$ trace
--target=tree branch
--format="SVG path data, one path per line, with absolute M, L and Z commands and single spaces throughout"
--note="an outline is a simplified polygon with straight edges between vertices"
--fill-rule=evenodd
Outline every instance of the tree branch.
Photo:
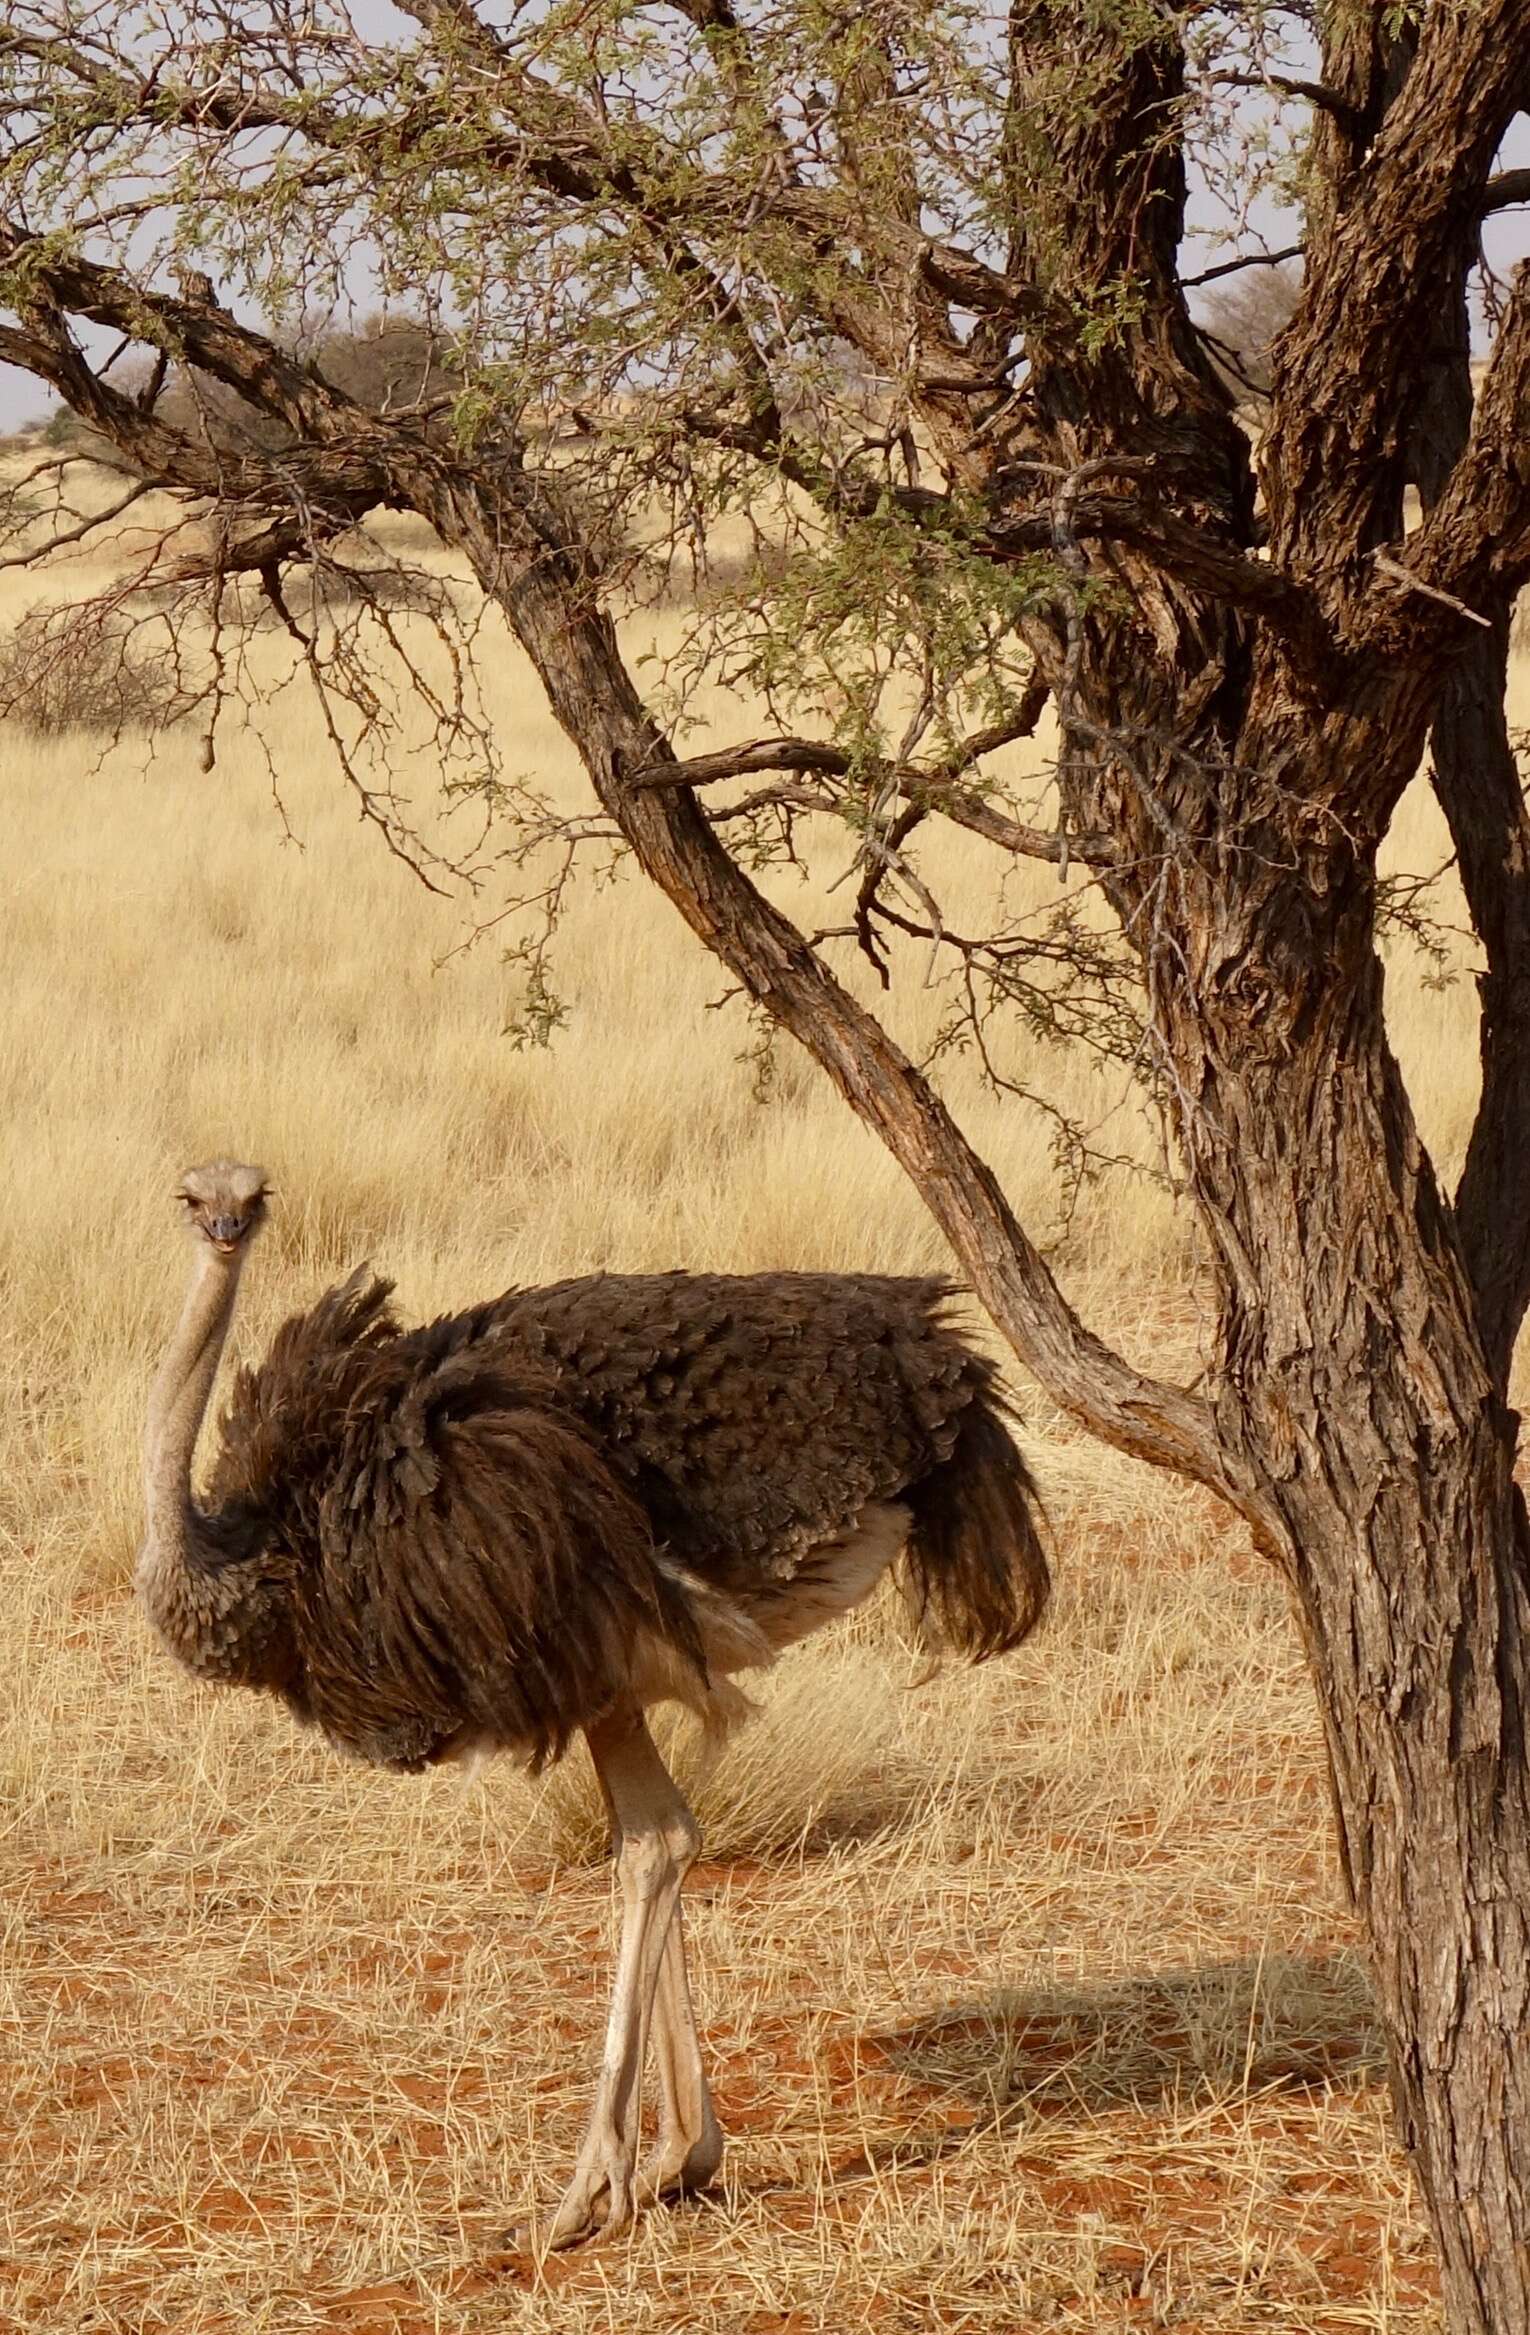
M 409 426 L 397 415 L 384 424 L 268 338 L 244 326 L 219 306 L 147 290 L 127 276 L 31 237 L 13 221 L 0 216 L 0 266 L 16 271 L 32 309 L 29 332 L 8 335 L 0 347 L 56 388 L 79 414 L 127 450 L 146 476 L 199 493 L 252 499 L 275 490 L 285 508 L 298 482 L 291 461 L 300 458 L 304 486 L 321 495 L 335 494 L 348 503 L 368 494 L 374 503 L 384 490 L 383 447 Z M 279 464 L 259 449 L 206 449 L 106 382 L 87 363 L 62 324 L 67 310 L 209 373 L 314 444 Z
M 1361 108 L 1337 90 L 1321 82 L 1277 73 L 1269 74 L 1226 70 L 1215 72 L 1210 78 L 1216 86 L 1240 89 L 1269 91 L 1301 99 L 1349 124 L 1359 124 Z
M 418 508 L 472 563 L 485 590 L 498 600 L 541 679 L 556 717 L 580 753 L 605 810 L 619 825 L 639 863 L 756 1002 L 804 1045 L 916 1183 L 954 1249 L 965 1275 L 1019 1356 L 1063 1408 L 1116 1447 L 1194 1477 L 1232 1501 L 1271 1545 L 1280 1531 L 1258 1481 L 1219 1442 L 1212 1411 L 1203 1398 L 1139 1374 L 1084 1326 L 1011 1210 L 992 1172 L 971 1148 L 927 1080 L 825 966 L 799 931 L 765 899 L 722 849 L 688 787 L 636 782 L 672 759 L 670 746 L 643 707 L 620 655 L 613 626 L 583 598 L 574 564 L 550 547 L 547 516 L 537 511 L 534 481 L 521 477 L 516 506 L 497 495 L 491 508 L 467 479 L 447 481 L 433 467 L 417 474 Z
M 0 571 L 34 567 L 49 559 L 59 552 L 78 544 L 102 528 L 109 526 L 152 491 L 147 483 L 140 481 L 130 487 L 114 501 L 79 518 L 76 524 L 21 552 L 0 558 Z
M 766 739 L 682 761 L 669 755 L 629 775 L 627 783 L 632 789 L 699 789 L 743 776 L 775 771 L 845 777 L 858 768 L 869 786 L 894 788 L 917 817 L 933 811 L 1011 853 L 1065 868 L 1073 861 L 1090 866 L 1109 864 L 1112 854 L 1110 837 L 1037 828 L 1012 817 L 960 783 L 984 756 L 1032 735 L 1049 696 L 1047 685 L 1038 678 L 1027 688 L 1013 716 L 972 734 L 939 763 L 876 761 L 857 765 L 847 751 L 823 741 L 785 738 Z M 831 813 L 838 807 L 830 796 L 803 794 L 790 797 L 794 808 Z M 751 800 L 751 807 L 786 798 L 778 789 Z M 728 807 L 735 816 L 742 806 Z
M 1431 781 L 1447 820 L 1471 919 L 1487 962 L 1478 984 L 1482 1090 L 1455 1202 L 1458 1231 L 1476 1296 L 1484 1349 L 1496 1383 L 1505 1398 L 1516 1339 L 1530 1298 L 1530 1211 L 1506 1203 L 1530 1158 L 1530 821 L 1506 712 L 1511 600 L 1501 589 L 1489 610 L 1489 630 L 1469 638 L 1447 676 L 1432 731 Z M 1437 354 L 1412 435 L 1409 465 L 1427 517 L 1437 506 L 1470 439 L 1473 416 L 1465 268 L 1453 285 L 1441 286 Z
M 1298 242 L 1275 252 L 1247 254 L 1212 266 L 1196 274 L 1181 278 L 1181 289 L 1186 290 L 1197 288 L 1252 267 L 1278 266 L 1303 256 L 1306 245 Z
M 851 758 L 844 750 L 827 743 L 803 739 L 761 739 L 748 744 L 682 760 L 668 756 L 631 773 L 628 782 L 633 788 L 658 787 L 702 788 L 743 776 L 772 771 L 821 773 L 843 777 L 851 768 Z
M 1287 645 L 1300 667 L 1312 672 L 1332 665 L 1337 646 L 1316 591 L 1270 560 L 1254 560 L 1210 527 L 1197 525 L 1139 495 L 1082 493 L 1070 499 L 1070 518 L 1074 534 L 1125 544 L 1157 561 L 1166 573 L 1220 601 L 1258 614 Z M 1050 507 L 994 527 L 986 542 L 996 556 L 1024 557 L 1054 546 L 1056 520 Z M 1100 467 L 1137 468 L 1138 464 L 1101 462 Z
M 870 471 L 851 456 L 836 462 L 830 450 L 810 447 L 787 434 L 777 407 L 755 413 L 746 421 L 718 418 L 687 407 L 678 418 L 687 439 L 746 455 L 794 485 L 821 508 L 843 518 L 864 518 L 892 508 L 919 524 L 944 522 L 952 511 L 950 495 L 924 486 L 893 485 L 883 473 Z
M 1303 301 L 1287 334 L 1262 451 L 1271 556 L 1293 576 L 1326 575 L 1340 630 L 1364 640 L 1376 609 L 1397 603 L 1364 564 L 1374 547 L 1398 540 L 1402 527 L 1402 445 L 1442 283 L 1453 281 L 1476 237 L 1482 196 L 1505 130 L 1524 99 L 1530 74 L 1530 0 L 1477 0 L 1471 9 L 1426 11 L 1416 33 L 1377 48 L 1371 13 L 1334 10 L 1323 78 L 1361 103 L 1370 143 L 1366 152 L 1331 122 L 1314 136 L 1321 199 L 1309 223 Z M 1468 561 L 1431 562 L 1411 540 L 1406 563 L 1418 577 L 1477 605 Z
M 720 321 L 742 322 L 736 298 L 696 246 L 722 237 L 735 264 L 742 231 L 766 226 L 789 235 L 809 264 L 798 294 L 818 299 L 822 320 L 879 367 L 897 371 L 908 356 L 906 321 L 877 278 L 888 268 L 900 282 L 922 276 L 948 300 L 1019 323 L 1044 307 L 1033 291 L 956 243 L 930 236 L 919 222 L 884 214 L 876 218 L 877 269 L 869 270 L 850 254 L 865 248 L 870 215 L 853 188 L 806 183 L 781 161 L 745 193 L 736 174 L 703 170 L 661 136 L 650 119 L 624 119 L 617 134 L 565 91 L 531 74 L 467 0 L 412 0 L 403 10 L 430 33 L 448 64 L 454 44 L 475 63 L 471 95 L 478 110 L 487 99 L 510 118 L 509 132 L 463 116 L 449 89 L 416 101 L 406 151 L 430 152 L 430 167 L 445 175 L 469 161 L 586 211 L 613 203 L 651 239 L 670 272 L 703 287 Z M 237 136 L 266 128 L 298 137 L 354 166 L 378 149 L 397 167 L 395 118 L 385 113 L 348 112 L 314 96 L 221 77 L 213 85 L 136 84 L 75 45 L 4 37 L 12 51 L 46 50 L 50 70 L 65 66 L 112 107 L 114 120 Z M 935 334 L 940 357 L 957 353 L 947 326 Z M 423 134 L 432 125 L 442 133 L 432 145 Z
M 1517 269 L 1464 446 L 1428 517 L 1407 543 L 1407 567 L 1423 586 L 1465 601 L 1468 608 L 1491 615 L 1495 600 L 1516 594 L 1530 579 L 1530 462 L 1526 458 L 1526 417 L 1530 410 L 1530 261 Z
M 1530 167 L 1518 167 L 1500 173 L 1489 179 L 1483 190 L 1479 206 L 1480 215 L 1485 217 L 1504 209 L 1530 204 Z
M 220 580 L 238 573 L 260 573 L 268 588 L 284 560 L 307 560 L 390 496 L 387 469 L 378 461 L 379 423 L 367 411 L 214 305 L 146 293 L 117 272 L 64 256 L 44 265 L 35 246 L 10 222 L 0 219 L 0 264 L 22 262 L 31 310 L 29 331 L 0 328 L 0 353 L 45 380 L 115 448 L 138 482 L 115 508 L 124 509 L 151 486 L 214 505 L 222 514 L 222 538 L 215 552 L 169 564 L 161 571 L 172 584 Z M 63 320 L 66 307 L 158 348 L 162 360 L 189 362 L 238 391 L 262 412 L 304 432 L 305 442 L 274 457 L 262 449 L 214 446 L 166 423 L 148 400 L 116 389 L 89 365 Z M 82 527 L 45 548 L 57 548 L 89 530 Z

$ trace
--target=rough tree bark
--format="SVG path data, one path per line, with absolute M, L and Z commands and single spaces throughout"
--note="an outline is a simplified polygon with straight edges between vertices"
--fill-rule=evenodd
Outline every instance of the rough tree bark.
M 1060 828 L 1038 836 L 954 781 L 982 756 L 883 772 L 911 819 L 941 805 L 1005 849 L 1088 857 L 1137 955 L 1157 1073 L 1217 1282 L 1218 1344 L 1207 1396 L 1139 1374 L 1090 1334 L 932 1088 L 728 850 L 698 787 L 771 764 L 766 744 L 685 767 L 633 683 L 556 480 L 537 476 L 511 430 L 464 436 L 428 413 L 372 414 L 211 301 L 183 299 L 0 217 L 10 306 L 0 353 L 49 381 L 139 475 L 229 514 L 218 573 L 279 574 L 377 504 L 420 512 L 466 559 L 524 647 L 608 814 L 649 876 L 754 999 L 805 1046 L 911 1176 L 1013 1351 L 1092 1432 L 1217 1490 L 1292 1584 L 1324 1717 L 1347 1867 L 1369 1941 L 1402 2128 L 1432 2213 L 1455 2335 L 1530 2335 L 1530 1746 L 1530 1552 L 1507 1375 L 1530 1288 L 1530 832 L 1503 712 L 1508 610 L 1530 567 L 1530 273 L 1515 281 L 1480 391 L 1470 382 L 1463 291 L 1493 180 L 1504 129 L 1530 96 L 1530 0 L 1427 6 L 1403 27 L 1373 5 L 1330 11 L 1315 82 L 1306 284 L 1281 346 L 1257 462 L 1190 319 L 1181 282 L 1187 27 L 1175 11 L 1014 0 L 996 145 L 1008 242 L 998 250 L 927 232 L 893 34 L 864 39 L 832 83 L 840 171 L 801 155 L 771 98 L 772 57 L 726 0 L 681 2 L 713 76 L 756 129 L 742 191 L 668 156 L 652 119 L 610 124 L 525 63 L 468 0 L 411 0 L 446 101 L 432 118 L 430 71 L 412 59 L 394 167 L 441 132 L 506 199 L 563 207 L 588 235 L 620 217 L 665 285 L 698 302 L 724 351 L 714 403 L 677 402 L 672 428 L 816 495 L 834 523 L 883 509 L 962 532 L 968 558 L 1004 570 L 1049 548 L 1058 577 L 1017 619 L 1058 709 Z M 1483 1098 L 1459 1192 L 1441 1192 L 1385 1035 L 1376 860 L 1392 812 L 1430 745 L 1481 949 Z M 348 120 L 343 86 L 293 99 L 302 72 L 238 74 L 221 49 L 200 79 L 140 81 L 92 42 L 63 71 L 92 122 L 179 124 L 196 149 L 258 130 L 308 142 L 324 171 L 370 168 L 379 114 Z M 898 383 L 908 470 L 924 445 L 944 484 L 896 489 L 853 448 L 827 467 L 783 419 L 772 334 L 741 291 L 752 271 Z M 200 442 L 87 362 L 69 319 L 83 317 L 212 376 L 292 435 L 279 455 Z M 821 744 L 779 740 L 776 769 L 833 775 Z M 1405 532 L 1410 482 L 1425 514 Z

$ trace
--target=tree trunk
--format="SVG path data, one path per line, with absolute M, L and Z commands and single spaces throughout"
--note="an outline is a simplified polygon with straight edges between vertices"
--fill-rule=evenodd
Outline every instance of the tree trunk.
M 1346 1429 L 1366 1440 L 1365 1398 L 1328 1422 L 1325 1447 L 1346 1457 L 1319 1500 L 1309 1499 L 1297 1573 L 1359 1907 L 1368 1933 L 1373 1981 L 1388 2040 L 1399 2127 L 1424 2189 L 1441 2255 L 1443 2296 L 1455 2335 L 1524 2335 L 1530 2328 L 1530 1967 L 1530 1811 L 1518 1686 L 1529 1651 L 1523 1519 L 1509 1472 L 1506 1425 L 1488 1406 L 1459 1414 L 1443 1429 L 1439 1395 L 1421 1353 L 1392 1374 L 1420 1402 L 1415 1482 L 1377 1497 L 1347 1471 Z
M 1314 1522 L 1302 1547 L 1300 1583 L 1379 2006 L 1387 2032 L 1399 2125 L 1425 2192 L 1441 2256 L 1443 2296 L 1455 2335 L 1524 2335 L 1530 2328 L 1530 1945 L 1530 1823 L 1518 1683 L 1528 1654 L 1523 1522 L 1510 1478 L 1503 1422 L 1483 1410 L 1431 1445 L 1427 1483 L 1364 1514 L 1352 1494 L 1325 1537 Z
M 1452 1214 L 1442 1206 L 1383 1027 L 1381 970 L 1369 942 L 1369 909 L 1357 906 L 1351 928 L 1329 934 L 1330 961 L 1305 1046 L 1267 1045 L 1249 1027 L 1224 1032 L 1201 1095 L 1221 1139 L 1201 1147 L 1201 1197 L 1234 1233 L 1249 1272 L 1225 1281 L 1222 1434 L 1268 1482 L 1285 1527 L 1283 1560 L 1293 1582 L 1324 1717 L 1349 1872 L 1368 1939 L 1401 2128 L 1427 2198 L 1441 2254 L 1449 2322 L 1456 2335 L 1530 2335 L 1530 1800 L 1522 1694 L 1530 1668 L 1530 1536 L 1512 1472 L 1517 1421 L 1496 1390 Z M 1207 1024 L 1200 1017 L 1186 1060 L 1207 1062 Z

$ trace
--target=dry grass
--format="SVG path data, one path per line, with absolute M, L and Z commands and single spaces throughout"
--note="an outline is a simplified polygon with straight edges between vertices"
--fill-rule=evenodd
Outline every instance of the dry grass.
M 1286 2328 L 1418 2335 L 1435 2324 L 1422 2228 L 1388 2133 L 1373 2031 L 1332 1867 L 1311 1705 L 1281 1593 L 1207 1504 L 1083 1444 L 1033 1395 L 1031 1439 L 1053 1508 L 1062 1591 L 1046 1634 L 1014 1661 L 917 1687 L 885 1614 L 802 1651 L 767 1686 L 765 1714 L 698 1789 L 710 1846 L 690 1892 L 700 2000 L 733 2149 L 717 2201 L 648 2218 L 632 2241 L 535 2268 L 499 2250 L 503 2227 L 568 2164 L 592 2065 L 610 1922 L 584 1779 L 400 1782 L 343 1767 L 261 1705 L 196 1690 L 151 1650 L 127 1601 L 142 1390 L 180 1271 L 164 1195 L 185 1158 L 228 1147 L 264 1158 L 280 1190 L 278 1230 L 252 1273 L 245 1341 L 364 1255 L 388 1265 L 411 1312 L 599 1264 L 928 1266 L 939 1251 L 912 1195 L 806 1066 L 785 1060 L 770 1105 L 755 1103 L 736 1016 L 702 1010 L 722 983 L 663 906 L 631 881 L 578 903 L 564 952 L 571 1021 L 550 1056 L 506 1045 L 511 978 L 487 946 L 445 963 L 465 910 L 424 894 L 358 824 L 298 697 L 284 697 L 269 736 L 301 847 L 283 841 L 254 743 L 235 740 L 210 780 L 181 732 L 97 767 L 66 741 L 9 740 L 0 1048 L 5 1084 L 0 1524 L 9 1705 L 0 1753 L 0 2011 L 8 2094 L 0 2128 L 0 2328 L 153 2331 L 687 2330 Z M 1128 1180 L 1091 1198 L 1064 1252 L 1070 1286 L 1132 1351 L 1192 1360 L 1200 1331 L 1191 1241 L 1162 1195 Z M 1438 1148 L 1459 1153 L 1471 1104 L 1471 997 L 1400 948 L 1391 973 L 1394 1021 Z M 1046 1217 L 1046 1139 L 955 1066 L 952 1096 L 1024 1208 Z M 495 651 L 494 709 L 523 769 L 573 784 L 567 750 L 514 662 Z M 1111 1099 L 1086 1065 L 1041 1064 L 1054 1093 L 1098 1111 Z M 990 871 L 952 845 L 947 889 L 979 914 Z M 912 982 L 896 1006 L 907 1033 L 928 1035 L 939 1003 Z M 1431 815 L 1411 805 L 1401 851 L 1427 865 Z

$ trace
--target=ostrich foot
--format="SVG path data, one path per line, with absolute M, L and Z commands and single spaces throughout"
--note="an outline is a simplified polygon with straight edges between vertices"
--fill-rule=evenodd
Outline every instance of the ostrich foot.
M 715 2181 L 724 2153 L 723 2134 L 711 2115 L 708 2101 L 706 2122 L 694 2136 L 678 2126 L 660 2133 L 638 2171 L 634 2188 L 638 2208 L 705 2190 Z
M 509 2250 L 539 2253 L 567 2250 L 604 2236 L 614 2236 L 629 2226 L 638 2211 L 704 2191 L 714 2183 L 723 2157 L 723 2135 L 715 2125 L 692 2141 L 681 2132 L 659 2137 L 634 2174 L 630 2151 L 618 2147 L 607 2163 L 581 2160 L 551 2219 L 546 2224 L 532 2220 L 512 2226 L 503 2241 Z M 619 2212 L 613 2213 L 612 2198 L 622 2200 Z
M 509 2229 L 503 2242 L 509 2250 L 537 2253 L 565 2250 L 626 2228 L 640 2210 L 707 2190 L 715 2180 L 724 2154 L 724 2139 L 708 2104 L 707 2123 L 694 2137 L 677 2126 L 661 2132 L 634 2175 L 631 2150 L 615 2135 L 605 2135 L 603 2148 L 596 2149 L 591 2135 L 553 2217 L 544 2225 L 532 2219 Z M 626 2200 L 619 2218 L 612 2217 L 612 2197 Z
M 507 2232 L 504 2243 L 522 2253 L 564 2253 L 572 2246 L 583 2246 L 593 2237 L 615 2237 L 630 2224 L 640 2201 L 633 2171 L 633 2146 L 612 2127 L 591 2127 L 568 2185 L 549 2221 L 523 2221 Z

